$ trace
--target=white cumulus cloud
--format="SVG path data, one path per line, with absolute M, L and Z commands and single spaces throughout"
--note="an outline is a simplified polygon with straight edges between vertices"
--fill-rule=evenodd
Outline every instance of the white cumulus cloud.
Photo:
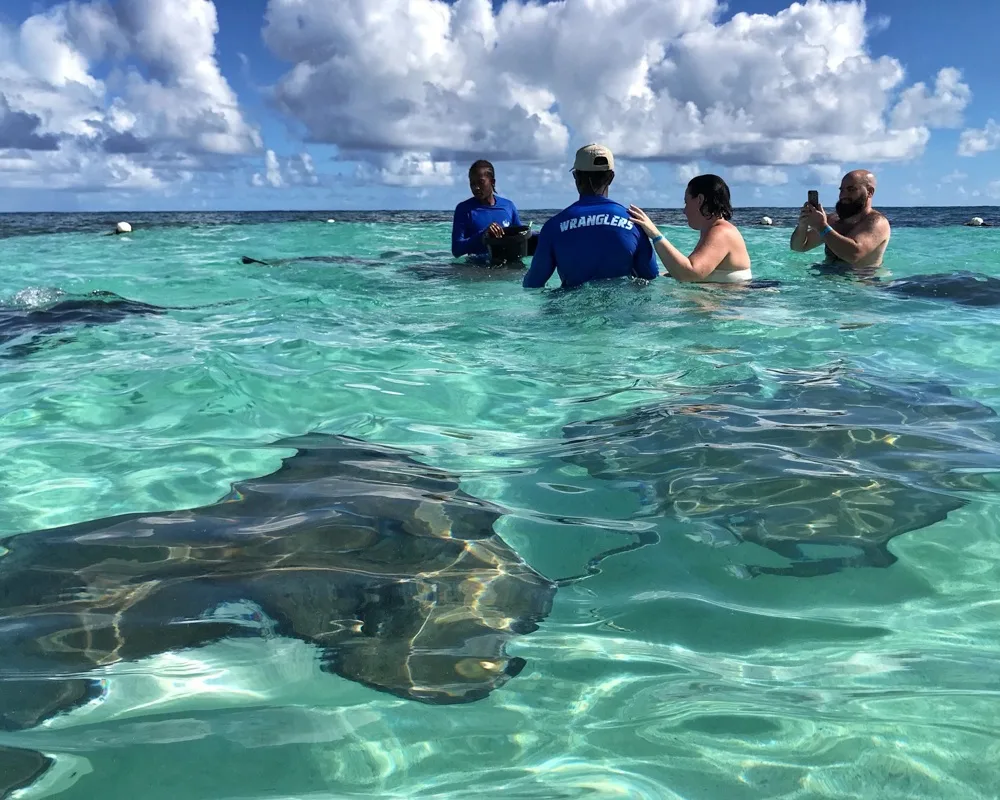
M 16 24 L 0 22 L 0 188 L 159 191 L 198 180 L 235 180 L 261 187 L 284 188 L 325 185 L 309 155 L 294 150 L 335 145 L 340 159 L 359 161 L 353 181 L 429 193 L 464 183 L 468 164 L 480 157 L 532 171 L 539 195 L 574 194 L 566 172 L 576 146 L 598 140 L 612 147 L 620 165 L 620 189 L 674 197 L 676 187 L 658 187 L 648 166 L 665 161 L 675 165 L 679 184 L 711 166 L 730 181 L 773 187 L 804 175 L 833 184 L 840 164 L 870 166 L 919 157 L 936 128 L 960 128 L 973 93 L 960 71 L 942 62 L 934 74 L 907 76 L 902 63 L 891 56 L 872 56 L 868 38 L 886 22 L 868 17 L 862 0 L 805 0 L 772 14 L 730 14 L 720 0 L 268 0 L 259 22 L 265 45 L 283 63 L 273 86 L 260 87 L 268 102 L 305 141 L 268 149 L 218 62 L 219 18 L 213 0 L 68 0 L 33 4 L 38 10 Z M 962 131 L 958 153 L 969 156 L 1000 148 L 1000 126 L 991 118 L 984 128 Z M 249 58 L 238 54 L 249 76 Z
M 697 162 L 691 162 L 678 165 L 676 169 L 676 174 L 678 181 L 686 184 L 695 177 L 702 173 Z
M 289 157 L 282 163 L 274 150 L 268 149 L 265 154 L 264 172 L 254 173 L 251 178 L 251 184 L 256 187 L 263 187 L 280 188 L 288 186 L 318 186 L 319 180 L 312 157 L 307 153 L 302 153 Z
M 734 183 L 745 183 L 766 186 L 776 186 L 788 183 L 788 176 L 785 171 L 771 167 L 753 167 L 741 166 L 733 169 L 729 175 Z
M 815 165 L 810 165 L 806 171 L 804 177 L 805 182 L 810 184 L 827 185 L 839 185 L 843 178 L 845 171 L 839 164 L 817 164 Z
M 270 186 L 277 189 L 285 184 L 281 173 L 281 169 L 275 151 L 271 150 L 267 150 L 265 156 L 265 170 L 263 174 L 259 173 L 254 173 L 251 180 L 252 184 L 257 187 Z
M 983 129 L 968 129 L 963 131 L 960 137 L 958 155 L 970 157 L 1000 148 L 1000 124 L 990 118 Z
M 215 58 L 215 38 L 218 28 L 215 4 L 209 0 L 119 0 L 117 17 L 120 31 L 131 45 L 131 51 L 145 63 L 152 77 L 147 80 L 133 69 L 127 74 L 121 103 L 136 116 L 128 131 L 141 138 L 174 140 L 196 151 L 214 154 L 231 155 L 250 153 L 262 146 L 259 134 L 244 121 L 235 94 L 222 74 Z
M 452 170 L 453 164 L 449 161 L 434 160 L 428 152 L 404 152 L 399 154 L 389 153 L 382 154 L 375 164 L 363 163 L 358 167 L 356 177 L 363 181 L 373 181 L 387 186 L 412 187 L 451 186 L 456 180 Z
M 423 152 L 431 159 L 468 161 L 476 157 L 565 160 L 575 146 L 595 139 L 607 143 L 619 156 L 685 163 L 704 158 L 722 164 L 767 167 L 850 160 L 865 163 L 913 158 L 923 151 L 933 127 L 958 125 L 972 94 L 957 70 L 945 67 L 937 74 L 933 92 L 922 82 L 905 87 L 903 65 L 889 56 L 874 58 L 868 53 L 864 3 L 809 0 L 773 15 L 740 13 L 720 25 L 721 4 L 711 0 L 563 0 L 544 4 L 509 0 L 496 10 L 490 0 L 338 0 L 268 0 L 264 42 L 291 67 L 272 89 L 275 104 L 306 127 L 312 139 L 336 145 L 352 158 L 374 153 Z
M 221 71 L 214 53 L 218 22 L 214 3 L 209 0 L 119 0 L 116 4 L 97 0 L 59 4 L 26 18 L 18 27 L 0 25 L 0 186 L 81 189 L 161 188 L 165 184 L 188 179 L 191 169 L 219 167 L 223 158 L 254 153 L 262 147 L 260 135 L 245 119 L 236 96 Z M 27 156 L 33 162 L 30 170 L 17 166 Z
M 937 76 L 933 93 L 929 92 L 924 83 L 920 82 L 905 90 L 892 113 L 892 126 L 900 129 L 925 125 L 944 128 L 958 127 L 962 124 L 963 112 L 971 99 L 971 89 L 961 81 L 961 73 L 953 68 L 945 68 L 940 70 Z

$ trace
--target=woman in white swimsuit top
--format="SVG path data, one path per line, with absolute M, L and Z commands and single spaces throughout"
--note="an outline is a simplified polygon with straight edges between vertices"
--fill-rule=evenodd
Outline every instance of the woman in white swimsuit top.
M 685 189 L 684 212 L 689 226 L 701 234 L 697 245 L 689 256 L 685 256 L 664 237 L 642 209 L 633 205 L 629 207 L 630 218 L 643 229 L 650 239 L 665 270 L 662 274 L 687 282 L 744 283 L 752 280 L 751 260 L 742 236 L 737 228 L 729 222 L 732 216 L 730 192 L 726 183 L 716 175 L 707 174 L 694 177 Z

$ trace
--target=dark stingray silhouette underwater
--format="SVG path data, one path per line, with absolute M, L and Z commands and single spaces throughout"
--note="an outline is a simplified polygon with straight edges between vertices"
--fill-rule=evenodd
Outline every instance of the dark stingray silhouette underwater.
M 995 491 L 988 474 L 1000 471 L 997 413 L 985 405 L 955 395 L 946 385 L 924 381 L 888 381 L 849 370 L 835 369 L 823 372 L 771 371 L 774 388 L 759 379 L 703 392 L 704 402 L 674 402 L 642 407 L 622 415 L 565 426 L 561 457 L 588 470 L 589 475 L 640 491 L 649 513 L 665 514 L 708 529 L 732 543 L 755 543 L 788 560 L 786 565 L 742 565 L 739 570 L 751 576 L 766 574 L 804 577 L 827 574 L 849 567 L 888 567 L 897 560 L 886 547 L 893 537 L 937 523 L 968 502 L 963 493 Z
M 909 277 L 896 279 L 880 285 L 880 289 L 904 298 L 923 298 L 949 301 L 958 305 L 973 307 L 993 307 L 1000 306 L 1000 279 L 968 271 L 959 271 L 954 273 L 940 274 L 922 274 Z
M 334 256 L 300 256 L 269 260 L 261 260 L 246 256 L 241 256 L 241 263 L 245 265 L 254 265 L 272 267 L 304 262 L 339 264 L 362 264 L 381 263 L 376 260 L 358 258 L 353 256 L 336 255 Z
M 516 261 L 493 265 L 486 262 L 456 262 L 450 258 L 450 254 L 436 254 L 431 253 L 422 263 L 403 263 L 399 265 L 400 270 L 422 281 L 459 279 L 471 282 L 520 279 L 525 269 L 524 263 Z M 399 253 L 382 253 L 378 259 L 361 259 L 350 256 L 305 256 L 268 260 L 257 259 L 247 256 L 241 256 L 241 264 L 271 267 L 279 267 L 302 262 L 313 263 L 371 265 L 383 265 L 389 257 L 399 256 Z M 434 260 L 437 255 L 443 256 L 438 260 Z M 445 255 L 451 260 L 442 260 Z
M 418 463 L 403 451 L 342 436 L 314 434 L 275 442 L 276 447 L 297 449 L 274 474 L 234 484 L 232 492 L 216 504 L 184 511 L 131 514 L 17 535 L 4 539 L 0 567 L 0 730 L 19 731 L 101 696 L 95 668 L 121 661 L 132 661 L 165 652 L 202 646 L 226 637 L 260 636 L 260 630 L 212 612 L 232 602 L 255 604 L 279 635 L 314 643 L 322 670 L 393 695 L 429 704 L 467 703 L 484 698 L 522 670 L 525 660 L 506 656 L 505 645 L 512 638 L 532 632 L 551 611 L 556 585 L 529 567 L 492 529 L 506 510 L 461 491 L 456 475 Z M 0 798 L 33 783 L 51 767 L 50 757 L 32 750 L 0 746 Z
M 44 339 L 74 327 L 113 324 L 135 316 L 161 315 L 167 312 L 166 308 L 131 300 L 108 291 L 95 291 L 80 295 L 68 295 L 46 307 L 32 308 L 0 307 L 0 345 L 10 344 L 6 354 L 16 356 L 27 355 L 39 349 Z M 27 337 L 25 341 L 17 341 L 23 337 Z

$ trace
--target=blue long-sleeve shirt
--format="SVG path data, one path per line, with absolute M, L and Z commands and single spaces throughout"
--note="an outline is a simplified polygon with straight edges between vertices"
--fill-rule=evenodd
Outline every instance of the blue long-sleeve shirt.
M 485 205 L 474 196 L 458 204 L 454 213 L 452 235 L 452 253 L 455 258 L 465 255 L 485 255 L 489 252 L 483 241 L 483 235 L 492 223 L 496 222 L 503 227 L 518 226 L 522 225 L 515 204 L 510 200 L 495 194 L 495 205 Z
M 541 230 L 531 264 L 522 281 L 524 288 L 542 288 L 557 269 L 564 288 L 580 285 L 588 281 L 632 275 L 648 279 L 656 278 L 658 274 L 656 256 L 648 237 L 630 219 L 624 206 L 603 196 L 581 196 L 579 200 L 546 222 Z

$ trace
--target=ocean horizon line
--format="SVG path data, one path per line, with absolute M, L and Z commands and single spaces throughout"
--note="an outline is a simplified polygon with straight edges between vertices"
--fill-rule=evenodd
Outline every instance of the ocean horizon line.
M 333 214 L 340 213 L 411 213 L 450 214 L 454 212 L 454 207 L 448 208 L 327 208 L 321 207 L 299 208 L 244 209 L 222 208 L 184 209 L 156 209 L 152 210 L 132 209 L 1 211 L 0 216 L 54 215 L 91 216 L 100 216 L 130 214 L 256 214 L 321 213 Z M 1000 204 L 952 205 L 875 205 L 880 209 L 938 209 L 967 210 L 1000 209 Z M 783 206 L 775 205 L 745 206 L 732 206 L 735 212 L 797 209 L 798 205 Z M 562 207 L 519 207 L 520 213 L 560 211 Z M 642 206 L 646 211 L 681 211 L 681 206 Z

